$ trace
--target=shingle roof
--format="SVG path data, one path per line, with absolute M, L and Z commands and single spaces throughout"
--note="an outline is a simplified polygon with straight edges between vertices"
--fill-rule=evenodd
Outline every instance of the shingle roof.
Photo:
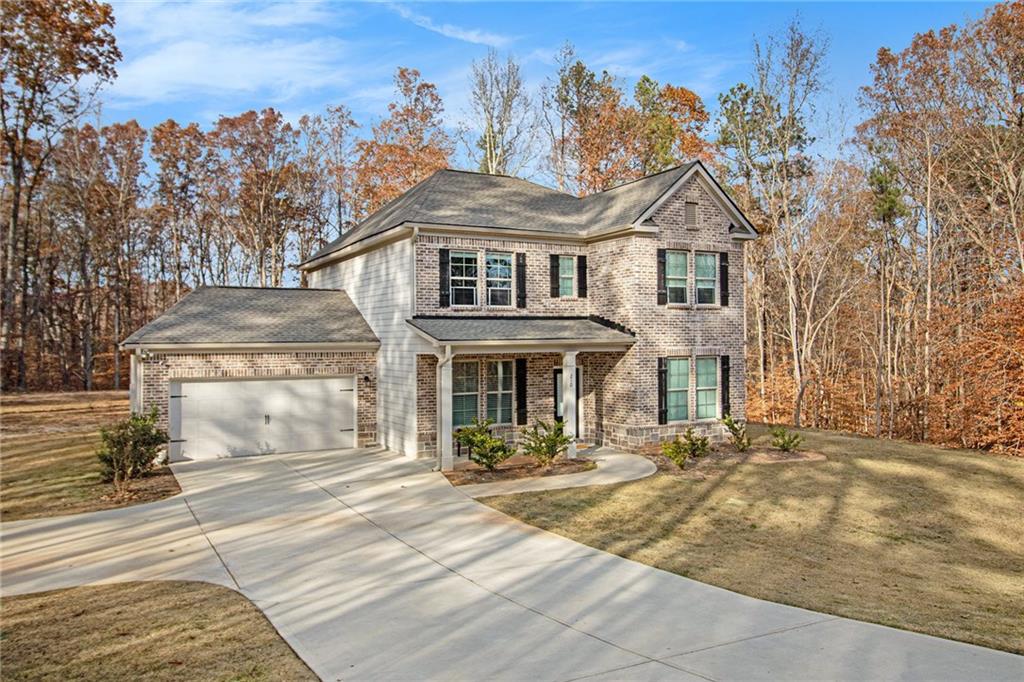
M 156 319 L 134 333 L 124 341 L 125 345 L 172 344 L 205 344 L 371 343 L 379 341 L 347 294 L 340 290 L 227 287 L 200 287 L 190 293 Z
M 408 222 L 507 229 L 523 229 L 560 234 L 584 234 L 602 229 L 627 225 L 635 220 L 697 162 L 692 162 L 667 171 L 631 182 L 581 199 L 519 178 L 446 169 L 438 171 L 376 212 L 310 257 L 307 263 L 346 246 L 379 234 Z
M 406 322 L 440 343 L 449 343 L 485 341 L 578 341 L 631 343 L 635 340 L 632 335 L 586 318 L 540 318 L 506 317 L 471 318 L 450 316 L 452 317 L 415 317 Z

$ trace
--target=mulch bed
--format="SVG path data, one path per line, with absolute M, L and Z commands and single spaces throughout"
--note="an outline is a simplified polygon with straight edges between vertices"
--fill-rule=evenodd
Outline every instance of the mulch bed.
M 169 466 L 162 466 L 154 469 L 140 478 L 132 481 L 129 493 L 126 497 L 119 498 L 111 494 L 103 496 L 100 509 L 105 509 L 156 501 L 180 493 L 181 489 Z
M 443 473 L 454 486 L 481 483 L 558 475 L 588 471 L 596 468 L 596 463 L 589 459 L 579 457 L 572 460 L 556 460 L 548 467 L 541 467 L 534 462 L 522 462 L 504 463 L 500 465 L 493 471 L 488 471 L 472 463 L 464 468 Z
M 676 464 L 661 454 L 660 447 L 647 449 L 642 454 L 655 463 L 660 471 L 689 479 L 702 480 L 720 473 L 727 467 L 739 464 L 774 464 L 815 462 L 826 461 L 827 457 L 820 453 L 802 450 L 786 452 L 773 448 L 755 445 L 744 453 L 739 453 L 731 444 L 716 444 L 706 456 L 688 460 L 684 469 L 680 470 Z

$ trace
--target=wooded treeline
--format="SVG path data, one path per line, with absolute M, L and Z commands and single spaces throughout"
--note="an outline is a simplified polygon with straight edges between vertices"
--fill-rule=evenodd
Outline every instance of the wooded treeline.
M 5 151 L 2 338 L 4 390 L 70 390 L 126 386 L 126 372 L 115 343 L 202 283 L 279 286 L 295 279 L 290 268 L 371 212 L 438 169 L 461 162 L 483 172 L 524 175 L 571 193 L 588 194 L 699 157 L 711 164 L 764 236 L 748 248 L 749 417 L 960 445 L 1024 452 L 1024 0 L 995 5 L 977 22 L 920 35 L 903 51 L 880 50 L 859 102 L 866 118 L 831 148 L 817 138 L 837 126 L 828 109 L 827 39 L 792 24 L 784 35 L 755 41 L 750 77 L 720 96 L 716 116 L 687 88 L 641 77 L 629 91 L 615 75 L 591 70 L 568 45 L 561 50 L 551 75 L 536 93 L 525 87 L 516 58 L 490 54 L 472 65 L 470 109 L 450 128 L 437 89 L 411 67 L 395 71 L 395 99 L 377 122 L 356 121 L 343 103 L 291 123 L 271 108 L 222 117 L 211 126 L 168 120 L 146 131 L 136 122 L 103 122 L 102 87 L 116 77 L 117 52 L 111 7 L 91 0 L 29 0 L 2 4 L 2 118 Z

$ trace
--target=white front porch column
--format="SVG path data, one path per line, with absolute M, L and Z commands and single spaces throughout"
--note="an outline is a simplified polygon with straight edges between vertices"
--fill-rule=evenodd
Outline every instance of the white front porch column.
M 577 401 L 577 384 L 576 361 L 577 351 L 562 353 L 562 413 L 564 433 L 571 439 L 566 456 L 571 459 L 576 458 L 576 441 L 577 435 L 576 431 Z
M 437 446 L 439 450 L 441 470 L 448 470 L 453 469 L 452 418 L 452 356 L 449 348 L 447 355 L 439 355 L 437 388 L 438 438 Z
M 141 396 L 140 366 L 139 359 L 139 350 L 133 350 L 130 355 L 130 369 L 129 373 L 130 391 L 130 411 L 134 414 L 142 413 Z

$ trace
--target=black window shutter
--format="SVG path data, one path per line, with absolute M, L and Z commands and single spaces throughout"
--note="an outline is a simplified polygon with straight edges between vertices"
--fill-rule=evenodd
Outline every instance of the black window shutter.
M 553 298 L 559 298 L 559 256 L 556 254 L 550 254 L 550 296 Z
M 527 359 L 518 357 L 515 361 L 515 374 L 514 379 L 515 383 L 516 423 L 521 426 L 527 425 Z
M 449 249 L 439 249 L 439 306 L 443 308 L 450 307 L 450 258 Z
M 728 253 L 723 253 L 719 254 L 720 284 L 720 305 L 724 307 L 729 305 L 729 288 L 728 284 L 729 276 Z
M 658 361 L 658 424 L 667 424 L 667 359 L 659 356 Z
M 579 298 L 587 298 L 587 260 L 586 256 L 581 255 L 577 257 L 577 294 Z
M 730 389 L 730 356 L 725 355 L 720 357 L 721 387 L 721 408 L 723 417 L 730 414 L 731 410 L 729 393 Z
M 525 308 L 527 299 L 526 284 L 527 280 L 526 265 L 526 253 L 516 253 L 516 304 L 517 308 Z
M 657 249 L 657 305 L 666 305 L 668 300 L 666 282 L 666 249 Z

